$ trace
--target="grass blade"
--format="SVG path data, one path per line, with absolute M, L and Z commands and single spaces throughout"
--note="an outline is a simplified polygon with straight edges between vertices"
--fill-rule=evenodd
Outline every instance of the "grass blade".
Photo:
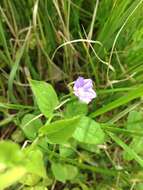
M 117 99 L 101 108 L 100 108 L 96 111 L 90 114 L 91 117 L 94 118 L 97 116 L 98 116 L 107 112 L 118 107 L 127 103 L 130 102 L 130 101 L 140 97 L 143 96 L 143 86 L 140 87 L 125 95 L 120 98 Z
M 113 133 L 109 133 L 108 131 L 108 135 L 121 147 L 130 155 L 134 158 L 132 159 L 135 159 L 142 168 L 143 166 L 143 159 L 139 156 L 127 145 L 115 135 Z

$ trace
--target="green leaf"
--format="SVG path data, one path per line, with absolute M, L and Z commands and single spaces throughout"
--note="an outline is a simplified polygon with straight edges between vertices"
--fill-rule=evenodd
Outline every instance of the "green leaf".
M 65 145 L 60 145 L 59 148 L 59 152 L 61 157 L 72 157 L 70 156 L 74 155 L 75 151 L 74 153 L 73 147 L 72 149 L 70 144 L 63 144 Z
M 40 131 L 40 135 L 46 135 L 51 143 L 60 144 L 64 143 L 71 137 L 74 132 L 76 128 L 80 123 L 80 117 L 78 116 L 76 117 L 74 117 L 70 119 L 66 119 L 57 121 L 47 125 L 41 128 L 40 127 L 39 133 Z
M 56 179 L 57 180 L 63 182 L 65 182 L 67 177 L 67 171 L 65 167 L 64 168 L 63 164 L 57 163 L 52 162 L 51 168 L 54 175 Z
M 67 164 L 63 166 L 66 167 L 67 173 L 67 180 L 71 180 L 75 179 L 78 174 L 78 170 L 77 167 L 74 166 L 69 164 Z M 70 175 L 69 176 L 69 174 L 70 174 Z
M 56 179 L 57 180 L 65 183 L 66 180 L 71 180 L 75 178 L 77 176 L 78 172 L 77 168 L 75 166 L 67 164 L 63 164 L 52 162 L 52 164 L 51 168 L 54 175 Z
M 88 144 L 82 143 L 78 143 L 81 148 L 89 152 L 96 153 L 96 154 L 100 154 L 100 147 L 99 149 L 98 145 L 94 144 Z
M 18 166 L 20 167 L 15 167 L 1 174 L 0 175 L 0 190 L 3 190 L 8 187 L 20 180 L 26 173 L 26 172 L 25 168 Z
M 129 146 L 132 150 L 138 154 L 142 153 L 143 141 L 143 137 L 135 137 L 137 138 L 133 138 L 133 139 L 129 145 Z M 123 155 L 124 159 L 129 161 L 134 159 L 134 156 L 130 154 L 127 153 L 129 152 L 124 151 Z
M 37 184 L 38 184 L 38 183 L 41 179 L 42 178 L 37 175 L 29 173 L 27 173 L 20 181 L 21 184 L 29 186 L 33 186 Z
M 142 168 L 143 166 L 143 159 L 137 154 L 136 153 L 136 152 L 127 145 L 115 135 L 113 133 L 107 132 L 112 139 L 120 146 L 125 150 L 123 151 L 126 151 L 132 158 L 133 156 L 133 160 L 134 158 Z
M 10 141 L 1 141 L 0 144 L 0 163 L 5 164 L 7 166 L 11 166 L 9 167 L 21 164 L 24 157 L 24 156 L 20 150 L 19 146 L 16 144 Z
M 11 138 L 12 140 L 17 143 L 22 143 L 25 139 L 25 137 L 21 129 L 18 128 L 12 133 Z
M 127 123 L 127 129 L 136 131 L 141 132 L 143 132 L 143 120 L 142 122 L 143 114 L 141 112 L 135 111 L 133 111 L 129 113 Z M 129 145 L 129 147 L 133 150 L 138 154 L 141 154 L 142 153 L 143 141 L 143 137 L 141 136 L 132 135 L 132 140 Z M 125 150 L 123 154 L 124 158 L 124 159 L 128 160 L 132 160 L 134 157 L 126 152 Z
M 84 103 L 82 103 L 78 101 L 71 101 L 73 102 L 69 102 L 66 106 L 65 111 L 65 117 L 69 117 L 69 118 L 74 116 L 81 115 L 86 115 L 88 111 L 88 105 Z
M 105 134 L 104 133 L 100 126 L 101 125 L 88 117 L 82 117 L 81 121 L 80 119 L 80 124 L 76 129 L 73 135 L 73 136 L 77 141 L 90 144 L 102 144 L 104 141 Z
M 25 135 L 28 139 L 33 140 L 37 137 L 37 135 L 39 128 L 43 125 L 40 119 L 37 119 L 33 120 L 36 116 L 32 114 L 29 114 L 25 115 L 22 119 L 21 126 L 20 124 L 22 131 L 23 129 L 23 131 Z
M 41 177 L 45 178 L 46 176 L 46 172 L 44 163 L 43 156 L 42 152 L 38 149 L 30 147 L 27 148 L 23 150 L 23 151 L 25 155 L 26 158 L 24 162 L 24 165 L 28 172 L 32 174 L 35 174 Z
M 111 110 L 127 103 L 130 102 L 130 101 L 140 97 L 143 96 L 143 86 L 142 86 L 138 87 L 139 88 L 132 90 L 134 91 L 129 92 L 123 96 L 119 98 L 104 106 L 100 108 L 96 111 L 90 114 L 91 117 L 93 118 L 107 112 Z
M 143 190 L 143 183 L 142 182 L 138 182 L 140 183 L 137 183 L 136 188 L 135 190 Z
M 138 130 L 142 129 L 143 132 L 142 126 L 143 128 L 143 114 L 141 112 L 135 111 L 131 111 L 128 116 L 127 123 L 127 129 L 130 130 L 136 130 L 140 129 Z
M 43 81 L 30 80 L 30 84 L 33 92 L 35 96 L 36 100 L 40 110 L 46 117 L 50 117 L 52 114 L 54 110 L 59 103 L 57 95 L 51 84 L 49 84 Z
M 81 186 L 82 190 L 90 190 L 88 187 L 88 186 L 81 182 L 79 182 L 80 186 Z
M 44 186 L 42 186 L 36 185 L 38 186 L 30 187 L 25 187 L 21 190 L 47 190 L 49 189 Z

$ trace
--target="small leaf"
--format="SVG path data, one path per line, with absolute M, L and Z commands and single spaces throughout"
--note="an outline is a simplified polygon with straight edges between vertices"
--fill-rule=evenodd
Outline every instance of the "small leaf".
M 59 148 L 60 156 L 63 157 L 72 157 L 70 156 L 74 155 L 75 152 L 74 151 L 71 147 L 70 144 L 65 144 L 67 145 L 60 145 Z
M 18 166 L 20 167 L 15 167 L 11 169 L 10 169 L 7 171 L 1 174 L 0 175 L 0 189 L 3 190 L 8 187 L 12 185 L 21 179 L 26 173 L 26 172 L 25 168 Z
M 65 112 L 65 116 L 69 118 L 74 116 L 81 115 L 86 115 L 88 111 L 88 105 L 84 103 L 82 103 L 78 101 L 71 101 L 73 102 L 69 102 L 66 106 Z
M 41 128 L 40 129 L 39 131 L 41 135 L 46 135 L 51 143 L 60 144 L 64 143 L 71 137 L 75 130 L 78 126 L 80 122 L 80 117 L 78 116 L 76 117 L 74 117 L 70 119 L 60 120 L 47 125 Z
M 42 186 L 36 185 L 38 186 L 30 187 L 25 187 L 21 190 L 47 190 L 49 189 L 44 186 Z
M 98 145 L 94 144 L 88 144 L 82 143 L 78 143 L 81 148 L 89 152 L 94 152 L 92 153 L 100 154 L 100 147 L 99 149 Z
M 54 89 L 51 84 L 49 84 L 43 81 L 30 80 L 30 84 L 33 92 L 36 98 L 37 103 L 41 112 L 47 117 L 50 117 L 52 114 L 54 110 L 59 103 L 57 95 Z
M 81 121 L 80 119 L 80 124 L 76 129 L 73 135 L 73 136 L 77 141 L 90 144 L 102 144 L 104 141 L 104 137 L 105 135 L 103 131 L 100 126 L 101 125 L 88 117 L 82 117 Z
M 25 135 L 28 139 L 33 140 L 37 137 L 37 134 L 39 129 L 42 125 L 42 123 L 40 119 L 33 120 L 36 116 L 32 114 L 28 114 L 24 116 L 21 123 L 21 128 L 23 131 Z
M 90 190 L 86 184 L 85 186 L 85 184 L 81 182 L 79 183 L 82 189 L 83 190 Z
M 74 166 L 69 164 L 68 164 L 65 165 L 67 172 L 67 180 L 72 180 L 78 175 L 78 171 L 77 167 Z M 70 175 L 69 176 L 69 174 L 70 174 Z
M 42 178 L 37 175 L 29 173 L 27 173 L 20 181 L 21 184 L 29 186 L 33 186 L 36 185 L 40 180 Z
M 6 165 L 7 166 L 11 166 L 9 167 L 21 164 L 24 157 L 24 156 L 20 150 L 19 146 L 16 144 L 10 141 L 1 141 L 0 144 L 0 163 L 2 163 Z
M 22 143 L 25 139 L 25 137 L 21 129 L 18 128 L 12 133 L 11 138 L 12 140 L 17 143 Z
M 135 111 L 131 111 L 128 116 L 127 121 L 127 129 L 130 130 L 134 130 L 143 129 L 142 126 L 143 128 L 143 114 L 141 112 Z
M 51 168 L 54 175 L 56 179 L 56 180 L 60 181 L 64 183 L 67 181 L 65 180 L 71 180 L 75 178 L 77 176 L 78 172 L 77 168 L 76 167 L 72 165 L 66 164 L 54 163 L 53 161 Z
M 62 182 L 65 183 L 67 176 L 67 171 L 65 167 L 62 165 L 64 164 L 56 163 L 53 162 L 51 166 L 52 171 L 56 179 L 57 180 Z
M 25 160 L 25 165 L 24 163 L 26 170 L 27 168 L 27 171 L 33 174 L 35 174 L 41 177 L 45 178 L 46 176 L 45 166 L 44 163 L 43 156 L 42 152 L 38 149 L 34 148 L 34 149 L 31 147 L 29 147 L 23 150 L 23 151 L 25 155 L 26 159 Z

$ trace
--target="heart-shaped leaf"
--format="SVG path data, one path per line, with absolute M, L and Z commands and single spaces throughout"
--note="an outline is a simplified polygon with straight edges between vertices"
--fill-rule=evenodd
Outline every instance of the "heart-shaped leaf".
M 54 89 L 51 84 L 49 84 L 43 81 L 30 80 L 30 84 L 33 92 L 35 96 L 38 106 L 40 110 L 46 117 L 50 117 L 52 114 L 54 110 L 59 103 L 57 95 Z
M 47 125 L 41 128 L 40 129 L 39 131 L 41 135 L 46 135 L 48 138 L 49 142 L 56 144 L 60 144 L 64 143 L 71 137 L 75 130 L 78 126 L 80 122 L 80 118 L 81 117 L 78 116 L 74 117 L 70 119 L 66 119 L 57 121 Z
M 103 131 L 100 126 L 100 124 L 96 122 L 92 119 L 88 117 L 82 117 L 81 121 L 80 119 L 80 123 L 79 125 L 76 129 L 73 135 L 73 136 L 77 141 L 90 144 L 102 144 L 104 141 L 104 137 L 105 135 Z

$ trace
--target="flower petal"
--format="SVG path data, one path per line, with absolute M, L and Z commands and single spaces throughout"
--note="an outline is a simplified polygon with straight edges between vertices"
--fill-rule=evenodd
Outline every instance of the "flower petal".
M 77 81 L 76 79 L 73 89 L 74 87 L 74 92 L 75 96 L 77 96 L 78 97 L 80 101 L 85 102 L 87 104 L 93 100 L 91 99 L 93 99 L 97 96 L 95 91 L 93 89 L 93 83 L 91 79 L 85 79 L 82 77 L 78 77 Z
M 82 101 L 84 103 L 88 104 L 93 100 L 89 99 L 89 97 L 81 97 L 79 98 L 81 102 Z
M 86 89 L 91 88 L 93 87 L 93 83 L 91 79 L 84 79 L 84 88 L 88 88 Z
M 78 77 L 76 81 L 75 82 L 74 87 L 78 88 L 83 86 L 84 84 L 84 78 L 82 77 Z
M 87 91 L 89 95 L 92 99 L 96 97 L 97 96 L 96 92 L 92 89 L 91 89 Z

